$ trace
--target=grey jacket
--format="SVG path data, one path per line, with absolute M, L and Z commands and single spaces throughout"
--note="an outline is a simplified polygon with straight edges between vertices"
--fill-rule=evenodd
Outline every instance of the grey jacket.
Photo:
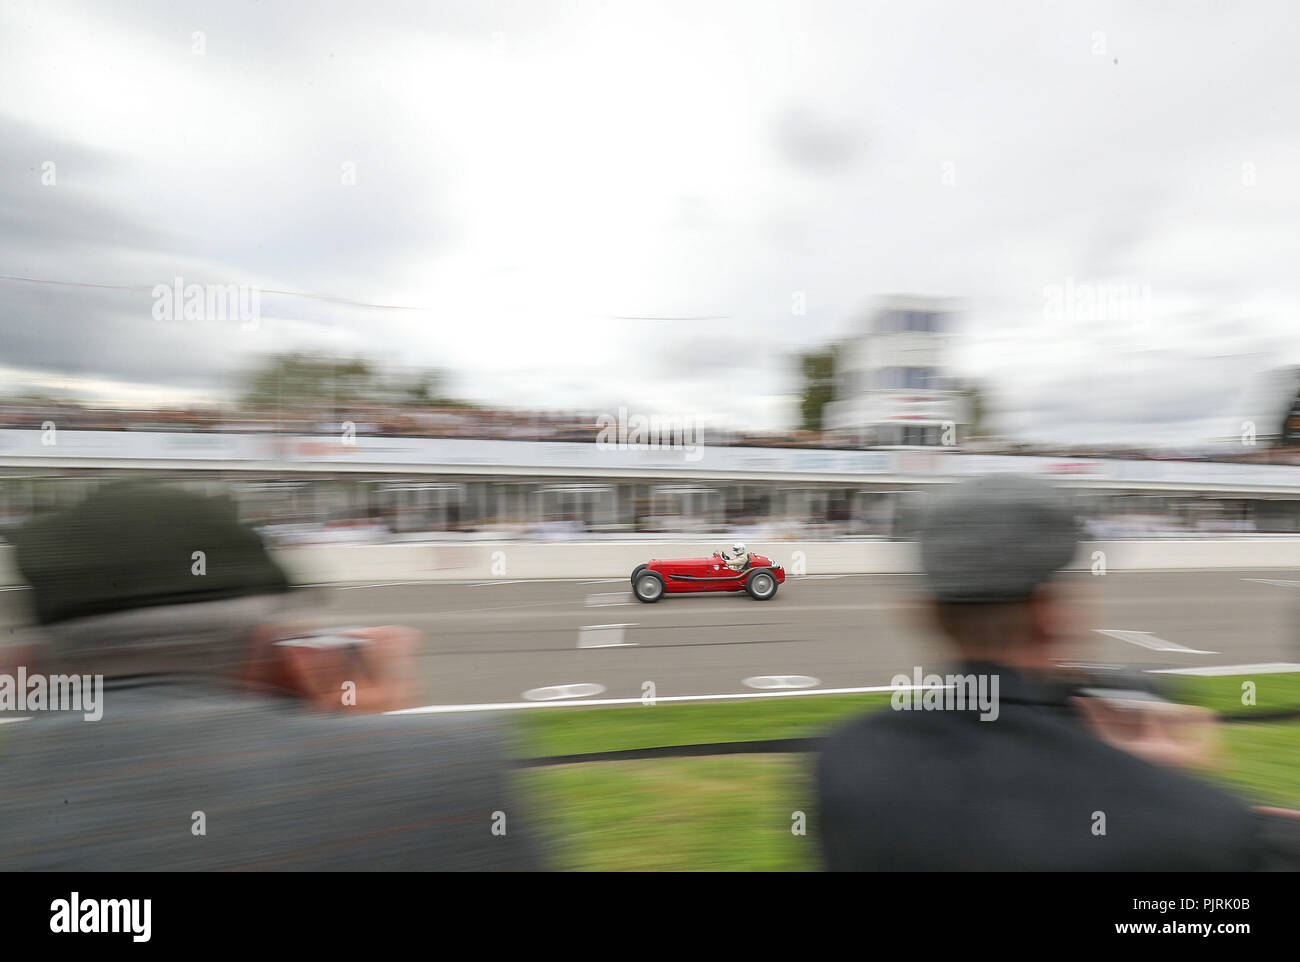
M 24 639 L 42 662 L 28 671 L 105 674 L 101 720 L 88 722 L 80 712 L 30 712 L 28 719 L 0 725 L 0 870 L 482 870 L 539 868 L 528 820 L 511 792 L 501 723 L 483 715 L 393 715 L 315 712 L 298 699 L 244 691 L 220 679 L 245 656 L 250 627 L 283 614 L 266 598 L 243 598 L 198 604 L 137 609 L 30 630 Z
M 1104 743 L 1087 730 L 1067 702 L 1065 692 L 1037 684 L 1004 666 L 971 664 L 963 672 L 999 674 L 1001 710 L 996 721 L 981 721 L 976 711 L 881 711 L 848 724 L 829 737 L 819 760 L 817 780 L 824 860 L 830 870 L 1245 871 L 1268 868 L 1271 856 L 1258 821 L 1241 801 L 1194 777 L 1157 766 Z
M 88 723 L 77 713 L 34 713 L 29 720 L 0 726 L 0 870 L 501 870 L 539 867 L 526 817 L 509 792 L 498 725 L 482 716 L 312 714 L 295 701 L 178 679 L 156 678 L 106 684 L 103 720 Z

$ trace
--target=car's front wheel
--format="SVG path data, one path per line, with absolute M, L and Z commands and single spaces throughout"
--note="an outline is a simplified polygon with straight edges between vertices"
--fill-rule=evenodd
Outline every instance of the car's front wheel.
M 761 570 L 751 575 L 746 584 L 746 590 L 754 599 L 762 601 L 768 600 L 774 596 L 777 590 L 778 584 L 774 575 L 770 571 Z
M 658 574 L 647 571 L 641 573 L 636 579 L 633 585 L 633 591 L 638 600 L 644 603 L 655 603 L 663 596 L 665 588 L 662 578 Z

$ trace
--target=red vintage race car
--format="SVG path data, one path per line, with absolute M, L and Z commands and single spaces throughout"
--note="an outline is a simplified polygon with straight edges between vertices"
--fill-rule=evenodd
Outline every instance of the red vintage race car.
M 745 591 L 756 600 L 766 601 L 775 596 L 779 585 L 785 582 L 785 569 L 764 556 L 750 553 L 739 544 L 715 553 L 711 557 L 673 560 L 653 560 L 636 568 L 630 578 L 633 592 L 640 602 L 656 603 L 666 594 Z

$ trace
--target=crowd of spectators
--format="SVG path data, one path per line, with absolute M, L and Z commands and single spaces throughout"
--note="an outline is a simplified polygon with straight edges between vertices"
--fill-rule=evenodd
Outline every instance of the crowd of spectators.
M 344 407 L 318 403 L 264 410 L 246 407 L 138 408 L 91 406 L 68 401 L 0 399 L 0 429 L 40 430 L 48 421 L 61 430 L 94 430 L 316 434 L 336 434 L 344 422 L 351 422 L 358 433 L 391 436 L 534 441 L 596 442 L 601 434 L 600 411 L 533 411 L 472 406 L 441 407 L 389 404 L 355 404 Z M 986 454 L 1027 455 L 1054 457 L 1300 464 L 1300 448 L 1278 447 L 1263 437 L 1255 444 L 1207 444 L 1199 448 L 1147 448 L 1130 446 L 1038 444 L 993 438 L 963 441 L 961 450 Z M 852 450 L 860 447 L 853 439 L 836 433 L 799 430 L 765 432 L 704 429 L 704 441 L 711 445 Z

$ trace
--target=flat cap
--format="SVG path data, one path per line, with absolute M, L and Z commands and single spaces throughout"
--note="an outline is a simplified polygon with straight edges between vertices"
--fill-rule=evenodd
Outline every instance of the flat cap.
M 1023 600 L 1071 561 L 1078 547 L 1079 525 L 1066 497 L 1056 488 L 1042 479 L 1014 474 L 976 476 L 945 487 L 922 518 L 920 541 L 922 568 L 936 598 L 942 602 L 987 603 Z

